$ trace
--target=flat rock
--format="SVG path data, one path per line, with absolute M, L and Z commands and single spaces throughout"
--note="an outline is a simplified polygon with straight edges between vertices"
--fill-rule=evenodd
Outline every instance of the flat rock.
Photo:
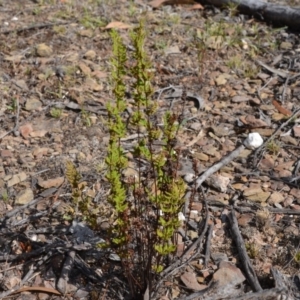
M 44 180 L 40 178 L 39 177 L 38 182 L 39 186 L 40 186 L 46 189 L 53 187 L 57 187 L 61 185 L 64 181 L 64 177 L 59 177 L 55 178 L 46 180 Z
M 297 125 L 293 127 L 293 132 L 295 137 L 300 137 L 300 126 L 298 125 Z
M 190 289 L 198 291 L 202 290 L 207 287 L 206 286 L 198 283 L 196 276 L 194 272 L 184 272 L 180 277 L 181 280 L 185 285 L 187 287 Z
M 34 156 L 40 158 L 38 157 L 43 157 L 41 156 L 47 155 L 49 148 L 44 147 L 41 147 L 34 149 L 32 153 L 33 155 Z
M 249 200 L 257 202 L 265 202 L 269 197 L 271 193 L 269 192 L 264 192 L 260 187 L 254 186 L 255 187 L 250 187 L 244 190 L 243 195 L 247 200 Z
M 213 280 L 218 282 L 218 286 L 220 287 L 235 286 L 240 284 L 244 282 L 246 279 L 239 268 L 238 268 L 229 262 L 225 261 L 221 261 L 219 265 L 219 269 L 215 272 L 213 276 Z
M 78 66 L 79 68 L 82 73 L 87 76 L 91 74 L 91 70 L 85 63 L 81 62 L 78 64 Z
M 268 203 L 271 204 L 277 204 L 283 202 L 285 198 L 282 194 L 282 193 L 277 192 L 273 192 L 270 196 L 269 200 L 268 198 Z
M 222 261 L 228 261 L 228 256 L 224 253 L 218 252 L 213 253 L 211 254 L 211 258 L 214 260 L 215 264 L 217 264 L 221 262 Z
M 205 181 L 208 185 L 213 187 L 219 191 L 223 192 L 224 194 L 227 190 L 227 187 L 230 182 L 230 179 L 227 177 L 217 174 L 210 176 L 206 181 Z
M 93 50 L 89 50 L 84 53 L 84 58 L 92 60 L 96 57 L 96 52 Z
M 52 48 L 43 43 L 38 45 L 37 44 L 36 51 L 37 55 L 41 57 L 50 57 L 52 54 L 53 53 Z
M 250 99 L 250 97 L 246 95 L 237 95 L 233 97 L 231 101 L 235 103 L 244 102 L 249 101 Z
M 25 91 L 29 91 L 29 89 L 25 81 L 26 80 L 21 80 L 23 79 L 14 81 L 14 84 L 19 88 Z
M 8 150 L 1 150 L 0 154 L 1 158 L 8 158 L 13 157 L 13 155 L 12 151 Z
M 21 172 L 21 173 L 16 174 L 11 177 L 7 182 L 7 186 L 10 187 L 15 185 L 21 182 L 26 180 L 27 178 L 27 176 L 25 172 Z
M 34 97 L 30 97 L 26 102 L 25 107 L 26 110 L 29 111 L 36 110 L 42 107 L 42 102 L 38 99 Z
M 27 139 L 32 131 L 33 131 L 33 128 L 31 124 L 25 124 L 21 126 L 20 125 L 19 130 L 23 138 Z
M 34 199 L 34 195 L 32 190 L 29 188 L 26 189 L 22 191 L 18 194 L 17 195 L 15 200 L 15 204 L 18 205 L 23 205 L 28 203 Z

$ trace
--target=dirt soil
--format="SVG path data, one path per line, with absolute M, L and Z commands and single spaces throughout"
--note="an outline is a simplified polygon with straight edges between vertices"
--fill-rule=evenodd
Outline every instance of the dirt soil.
M 257 152 L 247 149 L 203 184 L 207 209 L 201 194 L 185 211 L 186 223 L 185 247 L 200 237 L 202 225 L 210 212 L 209 231 L 204 248 L 199 255 L 163 282 L 152 299 L 184 299 L 194 292 L 207 288 L 212 280 L 217 280 L 218 261 L 227 261 L 236 268 L 233 276 L 244 291 L 251 290 L 243 269 L 227 218 L 233 206 L 248 255 L 262 288 L 267 289 L 274 287 L 272 268 L 276 268 L 289 279 L 298 280 L 300 259 L 299 238 L 300 193 L 299 189 L 300 125 L 299 111 L 300 89 L 300 35 L 285 28 L 274 28 L 267 24 L 236 13 L 234 6 L 223 10 L 191 4 L 161 6 L 155 10 L 146 0 L 125 1 L 33 0 L 1 0 L 0 5 L 0 239 L 0 298 L 25 299 L 129 299 L 128 289 L 117 255 L 102 256 L 97 247 L 88 248 L 84 242 L 95 245 L 106 236 L 106 230 L 113 219 L 112 208 L 105 202 L 109 188 L 105 176 L 105 158 L 108 139 L 106 104 L 113 100 L 110 77 L 112 46 L 109 31 L 115 27 L 123 38 L 129 53 L 133 49 L 128 33 L 145 13 L 148 34 L 145 49 L 152 62 L 154 97 L 161 111 L 171 110 L 178 114 L 184 111 L 184 124 L 177 137 L 177 144 L 183 148 L 180 173 L 188 182 L 193 171 L 193 162 L 197 162 L 199 174 L 227 155 L 243 142 L 250 132 L 259 132 L 265 143 Z M 72 161 L 80 172 L 85 189 L 99 215 L 97 229 L 90 230 L 79 217 L 76 224 L 73 219 L 76 208 L 72 202 L 70 186 L 65 178 L 66 161 Z M 66 258 L 73 260 L 72 271 L 69 277 L 62 277 L 62 271 Z M 295 285 L 290 287 L 290 299 L 296 299 L 300 294 Z M 128 89 L 128 102 L 131 107 L 131 91 Z M 129 139 L 123 142 L 125 147 L 134 141 Z M 187 99 L 182 99 L 183 90 L 188 94 Z M 224 278 L 223 287 L 229 284 Z

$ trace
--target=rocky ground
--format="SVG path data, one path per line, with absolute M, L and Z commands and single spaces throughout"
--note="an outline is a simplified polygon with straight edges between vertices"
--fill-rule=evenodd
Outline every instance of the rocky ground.
M 177 143 L 183 150 L 180 172 L 186 180 L 193 171 L 193 161 L 197 162 L 199 173 L 203 172 L 236 148 L 252 132 L 258 132 L 264 139 L 264 146 L 257 151 L 245 150 L 233 161 L 204 183 L 205 193 L 194 200 L 185 212 L 185 241 L 178 245 L 178 256 L 183 246 L 201 238 L 204 246 L 201 252 L 176 272 L 167 276 L 151 299 L 187 299 L 188 295 L 210 288 L 213 280 L 224 290 L 233 282 L 241 287 L 240 291 L 255 290 L 246 274 L 227 217 L 234 206 L 238 225 L 247 254 L 262 289 L 274 288 L 274 268 L 290 282 L 289 291 L 290 299 L 296 299 L 300 259 L 299 238 L 300 193 L 299 189 L 300 83 L 300 35 L 285 28 L 276 28 L 238 13 L 233 6 L 221 10 L 196 4 L 167 5 L 156 8 L 145 0 L 125 1 L 80 1 L 76 0 L 12 1 L 1 0 L 0 5 L 0 203 L 1 210 L 0 253 L 1 264 L 0 298 L 25 299 L 126 299 L 128 290 L 117 255 L 105 255 L 95 246 L 105 235 L 106 230 L 112 220 L 112 208 L 105 202 L 109 187 L 105 178 L 105 156 L 108 141 L 106 103 L 113 100 L 110 77 L 111 41 L 109 31 L 115 27 L 123 38 L 128 50 L 132 50 L 128 32 L 137 25 L 141 16 L 146 12 L 147 39 L 146 50 L 152 62 L 154 97 L 161 110 L 184 111 L 184 124 L 177 137 Z M 91 206 L 99 214 L 97 230 L 92 230 L 83 223 L 73 221 L 76 208 L 72 202 L 71 189 L 65 177 L 65 161 L 73 161 L 80 173 L 85 186 L 84 193 L 92 199 Z M 217 287 L 211 296 L 197 295 L 198 299 L 223 299 Z M 72 273 L 67 277 L 61 273 L 68 259 L 72 261 Z M 205 223 L 208 231 L 206 237 L 200 237 Z M 128 138 L 123 144 L 127 146 L 134 141 Z M 182 98 L 184 90 L 188 96 L 185 102 Z M 128 90 L 129 108 L 132 99 Z M 132 168 L 124 176 L 131 176 Z

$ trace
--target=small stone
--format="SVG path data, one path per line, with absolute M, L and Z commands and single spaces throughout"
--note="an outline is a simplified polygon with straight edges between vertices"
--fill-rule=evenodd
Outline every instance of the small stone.
M 13 157 L 13 155 L 12 151 L 8 150 L 1 150 L 1 155 L 0 153 L 1 158 L 8 158 Z
M 238 220 L 238 225 L 242 227 L 244 227 L 249 226 L 249 222 L 252 220 L 253 216 L 252 214 L 243 214 Z
M 48 148 L 42 147 L 41 148 L 37 148 L 32 152 L 33 156 L 34 156 L 39 158 L 45 155 L 47 155 L 47 154 L 49 150 Z
M 39 177 L 38 182 L 39 186 L 40 186 L 46 189 L 53 187 L 57 187 L 61 185 L 64 181 L 64 177 L 57 177 L 57 178 L 45 180 L 43 180 L 40 178 Z
M 293 127 L 293 132 L 295 137 L 300 137 L 300 126 L 298 125 L 297 125 Z
M 208 161 L 209 160 L 209 156 L 201 152 L 199 153 L 195 153 L 194 157 L 195 155 L 195 159 L 196 158 L 202 161 Z
M 298 144 L 298 141 L 294 138 L 290 136 L 283 136 L 280 138 L 282 142 L 289 144 L 291 144 L 295 146 L 299 145 Z
M 36 51 L 37 55 L 41 57 L 49 57 L 51 56 L 53 52 L 51 48 L 52 47 L 47 46 L 47 45 L 43 43 L 38 45 L 37 44 Z
M 195 174 L 193 173 L 189 173 L 185 175 L 184 178 L 185 182 L 189 183 L 193 182 L 193 181 L 195 178 Z
M 87 88 L 92 90 L 93 91 L 98 92 L 102 90 L 103 88 L 103 86 L 97 83 L 94 79 L 90 78 L 87 78 L 85 82 L 85 84 Z
M 225 253 L 217 252 L 216 253 L 212 253 L 211 256 L 214 261 L 215 264 L 219 264 L 222 261 L 228 261 L 228 257 Z
M 224 124 L 220 125 L 222 126 L 214 126 L 212 127 L 214 134 L 218 137 L 228 136 L 230 131 L 230 128 L 228 127 Z
M 89 50 L 85 52 L 84 57 L 85 58 L 91 60 L 93 60 L 96 56 L 96 52 L 93 50 Z
M 181 280 L 185 285 L 187 287 L 190 289 L 194 290 L 199 291 L 207 287 L 204 285 L 199 284 L 197 280 L 196 276 L 194 272 L 184 272 L 180 277 Z
M 255 128 L 258 127 L 268 127 L 268 124 L 262 120 L 257 118 L 254 117 L 256 116 L 251 115 L 247 115 L 245 116 L 241 116 L 240 119 L 243 124 L 248 125 Z
M 27 139 L 32 131 L 33 131 L 33 128 L 31 124 L 25 124 L 21 126 L 20 125 L 19 130 L 20 132 L 23 137 L 23 138 Z
M 226 287 L 226 290 L 230 286 L 235 286 L 240 284 L 244 282 L 246 279 L 239 268 L 238 268 L 229 262 L 225 261 L 221 261 L 219 266 L 219 270 L 216 271 L 213 276 L 213 280 L 217 282 L 219 287 Z
M 29 91 L 28 87 L 25 81 L 26 80 L 17 80 L 13 82 L 15 83 L 14 84 L 19 88 L 25 91 Z
M 195 211 L 201 212 L 203 207 L 203 204 L 200 202 L 192 202 L 191 207 L 192 210 L 197 210 Z
M 236 103 L 249 101 L 250 99 L 250 97 L 245 95 L 236 95 L 238 96 L 234 96 L 232 99 L 232 102 Z
M 232 77 L 228 74 L 224 73 L 224 74 L 219 75 L 215 80 L 217 86 L 224 85 L 228 82 L 226 81 Z
M 197 237 L 198 239 L 198 233 L 196 231 L 192 230 L 188 230 L 187 233 L 187 234 L 190 238 L 192 240 L 196 239 Z
M 25 106 L 25 110 L 29 111 L 36 110 L 42 107 L 42 102 L 38 99 L 34 97 L 30 97 L 26 102 Z
M 191 124 L 190 128 L 196 131 L 198 131 L 202 128 L 202 124 L 200 122 L 196 122 L 192 124 Z
M 190 111 L 192 114 L 196 114 L 198 111 L 199 110 L 195 107 L 192 107 L 190 110 Z
M 78 64 L 78 66 L 79 68 L 83 74 L 88 76 L 89 74 L 90 76 L 91 70 L 85 63 L 81 62 Z
M 21 205 L 26 204 L 28 203 L 34 199 L 34 195 L 32 190 L 29 188 L 27 188 L 19 193 L 16 197 L 15 202 L 16 205 Z
M 296 199 L 300 199 L 300 190 L 297 188 L 292 188 L 289 193 L 290 195 L 295 197 Z
M 205 182 L 210 186 L 211 186 L 224 193 L 227 191 L 227 187 L 230 182 L 230 179 L 227 177 L 221 175 L 215 174 L 217 175 L 213 175 L 206 180 Z
M 92 38 L 93 34 L 93 31 L 90 29 L 83 29 L 79 31 L 78 30 L 78 34 L 84 37 L 87 37 Z
M 283 50 L 289 50 L 293 48 L 293 44 L 289 42 L 282 42 L 280 45 L 280 49 Z
M 260 165 L 263 170 L 269 170 L 274 168 L 275 163 L 273 157 L 269 156 L 271 155 L 266 155 L 264 159 L 262 159 Z
M 271 204 L 277 204 L 283 202 L 285 198 L 281 193 L 277 192 L 273 192 L 268 200 L 268 203 Z
M 25 172 L 21 172 L 21 173 L 16 174 L 11 177 L 10 178 L 7 182 L 7 187 L 10 187 L 15 185 L 21 182 L 26 180 L 27 178 L 27 176 Z M 4 179 L 5 181 L 5 178 Z
M 165 55 L 174 54 L 180 54 L 181 52 L 178 46 L 176 45 L 174 46 L 168 47 L 164 50 L 165 54 Z

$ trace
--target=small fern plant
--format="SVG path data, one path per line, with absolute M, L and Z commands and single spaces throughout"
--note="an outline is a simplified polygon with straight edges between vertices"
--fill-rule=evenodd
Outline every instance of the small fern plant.
M 110 191 L 108 199 L 116 213 L 116 219 L 111 229 L 112 238 L 110 242 L 110 247 L 119 254 L 130 288 L 132 297 L 139 297 L 147 290 L 150 294 L 155 285 L 155 280 L 166 265 L 168 260 L 175 251 L 174 234 L 179 226 L 178 214 L 183 204 L 183 198 L 186 188 L 183 180 L 177 175 L 179 151 L 175 149 L 177 135 L 179 128 L 178 115 L 171 112 L 166 112 L 163 117 L 163 125 L 159 126 L 157 121 L 158 115 L 158 104 L 152 100 L 153 95 L 151 65 L 144 48 L 146 34 L 143 20 L 138 27 L 130 33 L 130 37 L 135 50 L 132 58 L 134 62 L 132 68 L 126 68 L 127 58 L 126 48 L 119 34 L 113 30 L 111 36 L 113 43 L 113 56 L 111 60 L 112 69 L 111 76 L 113 88 L 114 100 L 107 105 L 108 117 L 108 128 L 110 136 L 107 152 L 106 162 L 108 171 L 106 177 L 110 185 Z M 125 113 L 127 105 L 125 94 L 126 90 L 125 75 L 133 79 L 133 83 L 128 85 L 133 97 L 133 111 L 128 120 Z M 137 140 L 135 145 L 130 151 L 130 156 L 126 154 L 122 144 L 122 138 L 133 132 L 137 134 Z M 131 157 L 136 166 L 137 175 L 125 180 L 123 174 L 129 163 L 127 157 Z M 157 150 L 158 140 L 162 146 Z

